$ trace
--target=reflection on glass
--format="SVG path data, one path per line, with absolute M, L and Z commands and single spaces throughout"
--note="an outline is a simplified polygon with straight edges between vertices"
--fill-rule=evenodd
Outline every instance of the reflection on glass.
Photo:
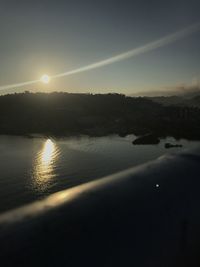
M 37 155 L 34 166 L 33 179 L 33 184 L 36 189 L 40 191 L 44 191 L 48 189 L 50 187 L 52 180 L 55 175 L 54 171 L 56 162 L 58 158 L 59 154 L 59 152 L 58 148 L 54 142 L 52 140 L 48 139 L 49 140 L 46 140 L 42 148 Z

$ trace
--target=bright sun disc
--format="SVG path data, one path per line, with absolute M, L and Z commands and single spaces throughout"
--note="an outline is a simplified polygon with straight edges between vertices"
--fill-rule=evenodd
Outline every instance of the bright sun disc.
M 41 82 L 46 83 L 44 84 L 48 84 L 50 80 L 50 77 L 48 75 L 44 74 L 41 78 L 41 80 L 40 78 Z

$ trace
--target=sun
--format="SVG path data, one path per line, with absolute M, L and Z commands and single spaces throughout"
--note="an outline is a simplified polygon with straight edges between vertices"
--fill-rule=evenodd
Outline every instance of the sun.
M 45 84 L 48 84 L 50 81 L 50 77 L 46 74 L 45 74 L 41 77 L 40 81 Z

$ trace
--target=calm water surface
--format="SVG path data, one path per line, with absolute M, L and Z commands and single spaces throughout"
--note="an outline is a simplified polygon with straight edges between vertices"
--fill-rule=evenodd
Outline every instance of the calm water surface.
M 198 146 L 200 142 L 190 142 L 182 139 L 179 143 L 183 144 L 183 148 L 174 148 L 167 151 L 164 147 L 164 142 L 174 142 L 174 138 L 168 138 L 157 145 L 133 146 L 132 143 L 134 136 L 129 136 L 122 138 L 115 136 L 92 138 L 86 137 L 58 139 L 31 138 L 7 136 L 0 136 L 0 212 L 17 207 L 43 197 L 51 193 L 77 185 L 133 166 L 150 161 L 168 152 L 178 151 L 189 148 L 194 148 Z

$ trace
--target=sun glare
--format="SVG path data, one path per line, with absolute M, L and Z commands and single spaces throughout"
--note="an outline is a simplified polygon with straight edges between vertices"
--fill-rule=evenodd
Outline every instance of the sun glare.
M 41 79 L 41 82 L 45 83 L 43 84 L 48 84 L 50 81 L 50 77 L 46 74 L 45 74 L 41 77 L 40 81 Z
M 55 164 L 59 156 L 59 150 L 56 144 L 51 139 L 47 139 L 44 143 L 42 148 L 41 149 L 37 154 L 34 166 L 33 177 L 33 185 L 37 190 L 42 191 L 47 190 L 51 183 L 55 175 L 54 168 L 55 168 Z

